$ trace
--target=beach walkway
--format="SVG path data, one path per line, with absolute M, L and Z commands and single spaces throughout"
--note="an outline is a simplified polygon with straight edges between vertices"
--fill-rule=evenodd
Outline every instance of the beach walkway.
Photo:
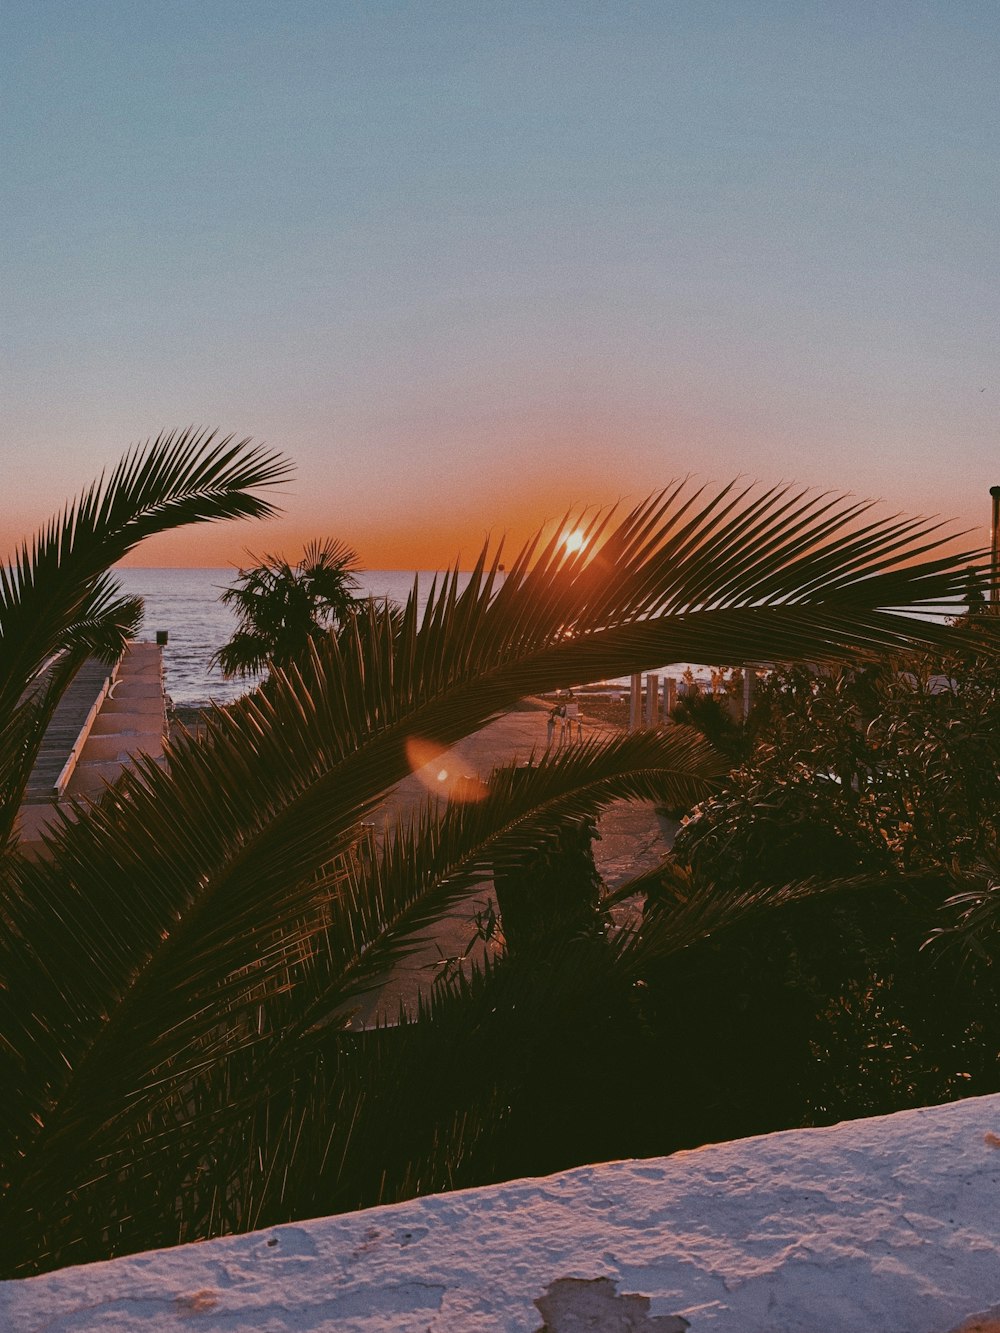
M 375 816 L 375 837 L 380 836 L 385 824 L 422 808 L 430 792 L 440 791 L 454 776 L 487 778 L 492 767 L 543 755 L 546 748 L 549 705 L 541 701 L 526 701 L 448 749 L 435 752 L 421 770 L 399 783 Z M 497 945 L 475 942 L 477 914 L 488 914 L 493 896 L 492 883 L 485 883 L 451 908 L 449 912 L 420 934 L 421 946 L 395 966 L 380 989 L 360 1003 L 354 1026 L 370 1026 L 379 1015 L 391 1022 L 402 1005 L 408 1010 L 414 1009 L 418 992 L 429 987 L 443 966 L 466 955 L 474 961 L 497 952 Z M 679 824 L 659 814 L 652 802 L 616 802 L 606 808 L 598 822 L 599 840 L 594 843 L 595 864 L 609 889 L 659 864 L 669 849 Z M 580 718 L 584 737 L 614 733 L 617 729 L 584 717 Z
M 162 650 L 156 643 L 132 642 L 115 668 L 89 658 L 67 690 L 47 728 L 17 822 L 22 849 L 37 854 L 43 849 L 42 835 L 76 799 L 96 799 L 140 753 L 161 759 L 166 728 L 166 700 L 163 683 Z
M 167 723 L 161 647 L 151 642 L 131 642 L 121 661 L 114 684 L 102 703 L 80 753 L 67 789 L 67 796 L 75 799 L 100 797 L 108 784 L 116 780 L 136 755 L 142 754 L 158 759 L 163 757 Z
M 93 658 L 88 658 L 74 677 L 56 708 L 44 735 L 25 790 L 25 798 L 29 801 L 47 802 L 61 797 L 59 782 L 73 750 L 101 693 L 110 683 L 115 669 Z M 39 685 L 44 689 L 44 676 Z

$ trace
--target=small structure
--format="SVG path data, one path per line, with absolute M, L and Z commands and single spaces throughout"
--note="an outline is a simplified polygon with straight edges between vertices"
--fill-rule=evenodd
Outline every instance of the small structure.
M 642 689 L 642 681 L 641 674 L 635 672 L 630 678 L 629 723 L 629 731 L 634 731 L 638 729 L 640 724 Z
M 677 679 L 671 676 L 664 677 L 663 688 L 663 713 L 664 721 L 668 723 L 671 721 L 671 715 L 676 704 L 677 696 Z
M 645 711 L 645 724 L 647 728 L 653 728 L 658 725 L 659 717 L 659 675 L 651 673 L 646 676 Z
M 54 821 L 60 808 L 77 799 L 97 799 L 139 753 L 162 759 L 167 722 L 161 645 L 132 641 L 115 667 L 109 667 L 92 658 L 86 661 L 61 699 L 43 738 L 17 821 L 22 847 L 29 852 L 42 850 L 42 835 Z

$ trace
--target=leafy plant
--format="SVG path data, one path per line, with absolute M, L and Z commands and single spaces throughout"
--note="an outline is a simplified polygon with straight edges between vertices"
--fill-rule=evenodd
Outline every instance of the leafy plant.
M 755 665 L 776 660 L 844 661 L 879 651 L 949 643 L 951 630 L 901 611 L 938 606 L 961 587 L 969 552 L 948 553 L 934 524 L 871 518 L 865 505 L 792 491 L 729 487 L 712 494 L 679 484 L 625 514 L 594 517 L 576 554 L 554 539 L 529 543 L 500 581 L 498 553 L 482 555 L 461 593 L 454 573 L 434 586 L 422 618 L 412 596 L 400 614 L 368 604 L 287 668 L 274 667 L 267 688 L 210 717 L 206 736 L 172 745 L 167 769 L 142 761 L 98 803 L 63 820 L 41 861 L 7 853 L 0 920 L 0 1168 L 6 1271 L 19 1273 L 452 1185 L 510 1169 L 503 1130 L 517 1115 L 515 1046 L 532 1014 L 590 1013 L 600 1027 L 655 957 L 678 953 L 725 924 L 789 896 L 777 891 L 721 896 L 697 891 L 651 912 L 642 929 L 607 941 L 584 933 L 552 944 L 539 967 L 528 948 L 438 989 L 415 1020 L 363 1035 L 350 1030 L 351 1008 L 413 944 L 413 936 L 501 860 L 510 865 L 545 843 L 555 822 L 591 816 L 604 800 L 638 796 L 681 804 L 703 797 L 723 767 L 701 738 L 685 729 L 567 747 L 520 779 L 493 773 L 483 800 L 426 811 L 413 825 L 390 830 L 373 860 L 354 855 L 357 825 L 408 770 L 414 741 L 447 746 L 529 693 L 688 659 Z M 88 567 L 82 593 L 63 593 L 53 572 L 46 644 L 65 636 L 100 574 Z M 6 574 L 10 632 L 34 633 L 17 596 L 41 581 L 26 550 L 23 571 Z M 238 455 L 220 468 L 231 485 L 267 484 L 279 465 Z M 451 1070 L 418 1116 L 409 1097 L 424 1070 Z M 171 513 L 171 468 L 151 468 L 148 504 Z M 99 513 L 111 519 L 140 459 L 115 476 Z M 33 736 L 14 694 L 0 723 Z M 223 488 L 212 515 L 244 506 Z M 120 549 L 95 519 L 95 549 Z M 595 947 L 600 964 L 581 968 L 579 951 Z
M 113 663 L 141 621 L 141 601 L 123 596 L 109 568 L 149 536 L 189 524 L 240 518 L 263 518 L 275 513 L 274 505 L 254 492 L 285 480 L 291 469 L 279 456 L 231 436 L 219 440 L 214 433 L 191 430 L 160 435 L 152 445 L 128 453 L 107 478 L 103 477 L 50 522 L 30 543 L 24 542 L 8 565 L 0 566 L 0 855 L 8 847 L 21 798 L 44 731 L 69 683 L 89 654 Z
M 800 667 L 776 671 L 761 689 L 755 713 L 756 749 L 683 829 L 674 847 L 680 859 L 717 883 L 778 882 L 811 875 L 837 876 L 865 868 L 906 870 L 971 863 L 1000 833 L 1000 658 L 990 616 L 982 625 L 960 625 L 949 653 L 892 655 L 861 670 L 839 670 L 818 674 Z
M 691 977 L 672 973 L 660 983 L 697 999 L 684 1027 L 693 1034 L 689 1074 L 701 1060 L 701 1101 L 736 1119 L 741 1134 L 762 1127 L 770 1106 L 775 1118 L 766 1128 L 898 1109 L 1000 1087 L 1000 971 L 997 967 L 997 841 L 1000 816 L 1000 661 L 996 654 L 995 617 L 961 620 L 948 653 L 893 655 L 864 669 L 817 674 L 800 668 L 775 672 L 760 694 L 756 751 L 693 816 L 675 841 L 674 853 L 698 882 L 711 881 L 721 895 L 810 877 L 829 885 L 844 881 L 844 893 L 793 909 L 770 929 L 738 928 L 713 946 L 717 956 L 686 959 Z M 720 1006 L 728 1011 L 741 1089 L 756 1087 L 754 1102 L 733 1097 L 726 1071 L 708 1069 L 706 1030 L 721 1022 Z M 704 996 L 701 977 L 718 977 Z
M 645 972 L 647 1021 L 654 1035 L 651 1067 L 683 1072 L 685 1098 L 670 1107 L 670 1147 L 688 1147 L 701 1142 L 891 1111 L 996 1090 L 1000 1082 L 996 1034 L 1000 1028 L 1000 987 L 995 966 L 958 949 L 961 936 L 948 936 L 951 950 L 920 948 L 932 928 L 943 923 L 946 902 L 957 887 L 946 874 L 928 871 L 906 875 L 883 873 L 805 882 L 797 899 L 782 901 L 783 892 L 761 886 L 755 891 L 782 908 L 732 921 L 669 962 L 651 961 Z M 724 901 L 751 891 L 722 884 L 699 887 Z
M 329 630 L 337 628 L 354 609 L 356 602 L 358 555 L 342 542 L 309 542 L 299 562 L 294 566 L 281 556 L 268 555 L 252 567 L 240 570 L 235 584 L 224 591 L 221 600 L 235 609 L 239 624 L 232 638 L 212 657 L 227 677 L 250 677 L 265 671 L 271 663 L 282 668 L 304 657 L 311 643 L 320 640 Z
M 678 699 L 671 713 L 671 719 L 675 722 L 693 726 L 734 763 L 745 756 L 747 749 L 747 739 L 744 726 L 735 721 L 726 702 L 699 691 L 692 691 Z

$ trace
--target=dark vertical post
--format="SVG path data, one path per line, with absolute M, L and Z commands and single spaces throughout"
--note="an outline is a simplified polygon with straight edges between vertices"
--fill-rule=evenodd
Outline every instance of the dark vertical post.
M 990 602 L 995 608 L 1000 607 L 1000 486 L 993 486 L 990 490 L 992 501 L 992 517 L 991 574 Z

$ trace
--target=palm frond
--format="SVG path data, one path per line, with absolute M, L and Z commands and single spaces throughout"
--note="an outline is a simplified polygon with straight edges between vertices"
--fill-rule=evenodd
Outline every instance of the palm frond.
M 187 524 L 243 517 L 266 517 L 276 512 L 272 503 L 254 492 L 285 480 L 290 467 L 276 454 L 233 437 L 218 438 L 213 432 L 188 430 L 161 435 L 151 445 L 130 451 L 112 471 L 51 520 L 30 544 L 25 542 L 7 565 L 0 567 L 0 719 L 5 717 L 33 675 L 52 653 L 64 646 L 64 637 L 107 569 L 148 536 Z
M 118 660 L 128 639 L 137 632 L 142 620 L 143 608 L 141 599 L 117 596 L 112 581 L 101 578 L 79 608 L 74 622 L 66 627 L 61 649 L 29 685 L 0 728 L 0 849 L 8 849 L 19 806 L 47 728 L 64 693 L 85 661 L 92 656 L 110 665 Z
M 141 602 L 124 596 L 106 570 L 147 536 L 186 524 L 245 516 L 258 518 L 276 512 L 270 502 L 253 493 L 283 480 L 289 468 L 278 456 L 230 436 L 220 440 L 209 432 L 187 431 L 160 436 L 152 445 L 128 453 L 107 479 L 93 485 L 0 568 L 0 849 L 8 849 L 14 820 L 46 724 L 68 683 L 89 653 L 113 663 L 141 621 Z
M 513 764 L 494 769 L 471 801 L 453 801 L 442 811 L 431 801 L 419 819 L 398 825 L 370 867 L 363 867 L 352 889 L 333 901 L 323 944 L 329 970 L 313 1006 L 303 1008 L 300 1031 L 322 1022 L 374 984 L 402 956 L 412 949 L 414 936 L 499 869 L 509 870 L 530 861 L 550 843 L 562 822 L 592 816 L 612 800 L 651 800 L 690 805 L 725 773 L 725 763 L 697 732 L 677 725 L 665 733 L 633 733 L 571 745 L 528 766 Z
M 401 1013 L 393 1029 L 359 1035 L 340 1033 L 333 1025 L 317 1026 L 291 1046 L 285 1067 L 268 1066 L 267 1096 L 252 1107 L 246 1103 L 222 1136 L 232 1156 L 209 1154 L 217 1197 L 234 1198 L 221 1183 L 239 1171 L 239 1199 L 251 1199 L 255 1226 L 404 1199 L 424 1189 L 449 1189 L 530 1170 L 523 1153 L 535 1127 L 516 1124 L 517 1108 L 529 1107 L 532 1121 L 549 1113 L 552 1099 L 573 1115 L 579 1108 L 557 1080 L 572 1070 L 589 1091 L 605 1066 L 611 1070 L 614 1097 L 621 1099 L 624 1070 L 655 1052 L 638 1044 L 643 1025 L 636 1008 L 636 985 L 649 966 L 738 927 L 756 915 L 779 913 L 816 897 L 885 891 L 882 876 L 857 877 L 832 884 L 814 881 L 731 894 L 692 885 L 681 872 L 643 931 L 624 930 L 610 941 L 580 937 L 546 938 L 537 948 L 442 975 L 423 995 L 416 1015 Z M 244 1086 L 252 1086 L 261 1068 L 252 1062 L 243 1073 Z M 908 876 L 909 891 L 925 888 L 926 877 Z M 573 1127 L 560 1117 L 559 1134 Z M 226 1224 L 242 1225 L 233 1211 Z
M 510 861 L 545 837 L 552 820 L 593 812 L 608 800 L 632 797 L 697 797 L 720 772 L 720 761 L 697 734 L 678 727 L 668 735 L 643 734 L 574 746 L 526 773 L 511 766 L 492 773 L 486 798 L 471 805 L 452 804 L 442 812 L 428 809 L 411 829 L 399 828 L 377 859 L 352 884 L 336 866 L 289 896 L 280 928 L 264 936 L 252 904 L 233 904 L 234 916 L 224 923 L 197 903 L 173 927 L 174 942 L 191 929 L 187 953 L 210 960 L 211 972 L 178 976 L 170 948 L 163 949 L 128 997 L 138 1029 L 123 1021 L 122 995 L 106 994 L 102 1004 L 119 1019 L 82 1028 L 76 988 L 64 985 L 65 1014 L 60 1024 L 51 1004 L 43 1031 L 32 1012 L 7 1012 L 3 1024 L 11 1058 L 28 1064 L 47 1050 L 49 1071 L 71 1068 L 58 1115 L 36 1141 L 32 1171 L 20 1188 L 37 1202 L 50 1188 L 65 1189 L 68 1162 L 82 1162 L 91 1181 L 114 1170 L 123 1133 L 178 1099 L 185 1106 L 207 1061 L 217 1081 L 228 1060 L 246 1061 L 247 1034 L 239 1014 L 287 990 L 290 972 L 296 975 L 295 1011 L 271 1032 L 258 1033 L 256 1071 L 229 1107 L 229 1117 L 246 1106 L 246 1090 L 275 1084 L 300 1061 L 303 1035 L 343 1021 L 336 1016 L 410 947 L 413 934 L 469 889 L 500 858 Z M 123 944 L 134 944 L 137 932 L 108 930 L 108 921 L 139 913 L 143 903 L 108 897 L 82 911 L 72 882 L 57 889 L 49 862 L 30 867 L 11 921 L 18 933 L 18 954 L 5 969 L 21 996 L 34 989 L 31 978 L 42 960 L 31 925 L 46 917 L 52 892 L 63 894 L 57 935 L 45 941 L 45 955 L 72 960 L 74 947 L 85 949 L 91 989 L 121 970 Z M 25 1147 L 24 1133 L 46 1116 L 36 1089 L 10 1110 L 4 1131 Z M 131 1169 L 161 1161 L 171 1138 L 160 1133 L 143 1149 L 130 1137 Z M 240 954 L 218 970 L 223 935 Z M 17 1230 L 25 1235 L 30 1221 L 21 1216 Z M 102 910 L 99 922 L 88 915 L 94 905 Z M 190 1152 L 192 1132 L 181 1130 Z
M 312 650 L 301 666 L 274 671 L 267 689 L 211 717 L 205 742 L 183 741 L 171 750 L 169 771 L 142 762 L 91 811 L 79 811 L 50 837 L 48 862 L 19 864 L 6 901 L 0 960 L 8 1063 L 20 1092 L 4 1124 L 5 1159 L 23 1184 L 7 1206 L 21 1220 L 33 1197 L 61 1198 L 78 1174 L 77 1145 L 132 1152 L 140 1170 L 153 1148 L 138 1128 L 185 1080 L 228 1053 L 232 1060 L 279 1011 L 289 1028 L 347 993 L 345 986 L 299 984 L 340 897 L 343 882 L 322 870 L 349 846 L 356 825 L 409 769 L 408 744 L 416 738 L 447 746 L 529 693 L 687 660 L 746 665 L 786 660 L 845 661 L 883 649 L 949 642 L 950 630 L 908 612 L 937 610 L 967 584 L 970 552 L 943 555 L 933 526 L 921 521 L 865 520 L 854 502 L 782 490 L 758 494 L 732 485 L 714 496 L 681 484 L 617 519 L 598 514 L 586 526 L 588 546 L 571 556 L 557 538 L 529 543 L 501 581 L 497 556 L 483 552 L 463 592 L 454 571 L 435 585 L 421 619 L 413 596 L 398 616 L 370 604 Z M 342 900 L 338 976 L 365 985 L 430 901 L 420 868 L 434 864 L 443 884 L 449 875 L 435 857 L 436 824 L 423 830 L 429 849 L 397 840 L 381 902 Z M 452 816 L 450 856 L 477 832 L 475 811 Z M 684 908 L 690 933 L 699 921 L 697 903 Z M 554 779 L 558 763 L 539 774 L 538 784 Z

